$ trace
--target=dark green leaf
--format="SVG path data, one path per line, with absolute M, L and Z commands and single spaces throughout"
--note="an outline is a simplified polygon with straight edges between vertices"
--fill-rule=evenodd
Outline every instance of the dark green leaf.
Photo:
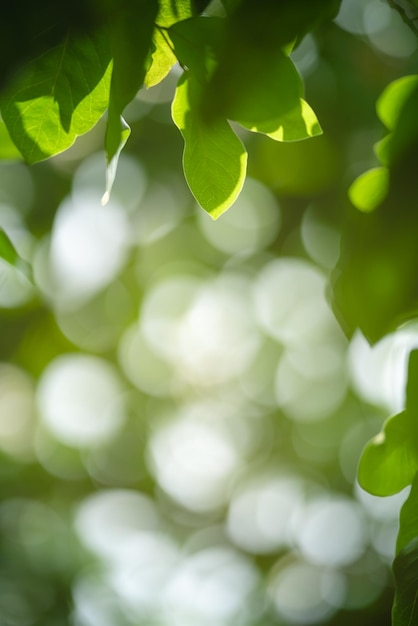
M 173 119 L 183 136 L 185 143 L 183 162 L 185 177 L 192 192 L 199 204 L 215 219 L 221 215 L 236 199 L 241 189 L 245 179 L 247 155 L 244 147 L 229 125 L 226 120 L 218 120 L 209 126 L 201 116 L 199 106 L 201 94 L 201 87 L 188 71 L 180 78 L 172 108 Z
M 416 174 L 416 165 L 418 157 L 418 141 L 390 169 L 390 186 L 386 200 L 372 212 L 364 213 L 354 209 L 344 228 L 341 246 L 341 255 L 333 275 L 333 307 L 341 325 L 349 336 L 359 327 L 370 342 L 374 343 L 403 323 L 416 317 L 418 312 L 418 250 L 416 234 L 418 230 L 418 213 L 416 209 L 416 199 L 418 191 L 418 178 Z
M 340 4 L 340 0 L 318 0 L 314 3 L 310 0 L 293 0 L 293 2 L 279 2 L 275 0 L 260 0 L 255 7 L 253 0 L 241 0 L 229 13 L 226 22 L 225 44 L 220 52 L 218 66 L 212 77 L 207 90 L 208 94 L 217 94 L 217 99 L 209 102 L 205 112 L 209 120 L 218 117 L 230 117 L 229 112 L 235 109 L 241 97 L 241 90 L 237 91 L 237 85 L 241 86 L 254 77 L 254 73 L 264 72 L 268 74 L 270 67 L 274 68 L 278 52 L 293 46 L 295 40 L 302 38 L 314 23 L 335 15 Z M 230 9 L 229 1 L 226 8 Z M 281 96 L 286 97 L 284 91 Z
M 109 96 L 110 70 L 110 52 L 106 35 L 98 34 L 93 37 L 74 36 L 70 33 L 58 46 L 31 62 L 19 76 L 11 83 L 1 99 L 1 114 L 13 141 L 27 162 L 32 163 L 45 159 L 63 151 L 72 145 L 77 136 L 87 132 L 94 126 L 107 108 Z
M 217 65 L 217 57 L 224 33 L 225 20 L 217 17 L 199 17 L 189 19 L 173 25 L 169 30 L 169 35 L 174 47 L 175 52 L 177 57 L 182 64 L 190 70 L 201 83 L 205 82 L 209 79 Z
M 28 62 L 46 53 L 60 44 L 67 35 L 69 30 L 75 34 L 84 32 L 98 30 L 103 24 L 103 16 L 100 4 L 97 0 L 42 0 L 42 2 L 33 2 L 33 0 L 2 0 L 1 5 L 0 34 L 0 88 L 3 89 L 9 80 Z
M 123 110 L 135 96 L 142 85 L 151 59 L 151 47 L 154 25 L 158 10 L 158 0 L 124 0 L 119 2 L 110 0 L 111 39 L 113 60 L 106 139 L 106 154 L 108 166 L 106 191 L 105 198 L 109 196 L 116 169 L 118 157 L 129 135 L 129 129 L 122 117 Z
M 320 134 L 321 130 L 315 115 L 307 103 L 302 99 L 303 91 L 302 82 L 292 62 L 282 50 L 278 49 L 270 57 L 267 62 L 262 53 L 254 53 L 243 68 L 240 63 L 235 66 L 229 76 L 229 87 L 234 93 L 234 98 L 224 112 L 227 118 L 238 122 L 249 130 L 266 134 L 272 138 L 281 141 L 289 141 L 298 140 Z M 207 83 L 216 69 L 218 56 L 223 44 L 225 25 L 225 20 L 220 18 L 194 18 L 174 25 L 169 31 L 177 56 L 184 65 L 203 83 Z M 206 114 L 213 107 L 217 107 L 218 93 L 206 91 L 202 106 Z
M 238 122 L 249 130 L 263 133 L 278 141 L 291 141 L 303 139 L 317 135 L 322 132 L 314 112 L 302 98 L 303 88 L 301 80 L 292 62 L 282 50 L 277 50 L 267 63 L 263 63 L 257 54 L 246 68 L 246 81 L 238 75 L 231 75 L 231 82 L 235 84 L 235 97 L 227 111 L 229 118 Z
M 415 538 L 406 545 L 399 553 L 395 559 L 393 567 L 395 582 L 395 597 L 392 614 L 392 626 L 415 626 L 418 622 L 418 538 Z
M 414 435 L 418 430 L 418 350 L 413 350 L 410 354 L 409 358 L 408 375 L 406 389 L 406 406 L 412 420 L 417 421 L 417 425 L 414 424 Z
M 396 552 L 398 553 L 407 546 L 410 542 L 418 537 L 418 473 L 413 480 L 411 491 L 400 512 L 400 524 L 396 548 Z

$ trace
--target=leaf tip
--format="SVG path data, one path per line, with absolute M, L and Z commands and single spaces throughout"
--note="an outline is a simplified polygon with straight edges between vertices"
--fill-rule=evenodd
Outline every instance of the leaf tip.
M 110 196 L 109 190 L 106 190 L 101 199 L 101 205 L 104 206 L 109 202 Z

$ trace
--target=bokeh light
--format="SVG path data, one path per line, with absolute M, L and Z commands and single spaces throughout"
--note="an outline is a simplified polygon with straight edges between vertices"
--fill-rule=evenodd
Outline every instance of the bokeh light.
M 70 354 L 62 355 L 53 361 L 44 372 L 37 391 L 37 401 L 41 418 L 45 424 L 60 442 L 73 446 L 97 445 L 113 436 L 124 421 L 123 398 L 123 389 L 118 376 L 112 365 L 99 358 L 85 355 Z
M 182 407 L 176 416 L 159 427 L 152 435 L 149 442 L 150 466 L 160 486 L 172 497 L 192 511 L 203 512 L 219 507 L 227 501 L 231 480 L 241 465 L 241 447 L 227 421 L 229 406 L 212 401 Z

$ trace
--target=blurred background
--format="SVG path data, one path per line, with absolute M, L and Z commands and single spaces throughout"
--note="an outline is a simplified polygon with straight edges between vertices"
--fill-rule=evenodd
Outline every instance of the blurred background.
M 340 232 L 351 209 L 345 193 L 356 176 L 377 164 L 372 145 L 385 134 L 375 115 L 375 100 L 390 80 L 417 71 L 417 38 L 394 10 L 383 0 L 344 0 L 338 18 L 305 39 L 292 55 L 306 85 L 306 96 L 321 121 L 323 137 L 286 145 L 239 130 L 249 150 L 249 176 L 238 202 L 215 223 L 194 203 L 181 174 L 182 139 L 170 120 L 170 104 L 179 72 L 176 68 L 160 86 L 140 92 L 125 114 L 134 131 L 122 156 L 112 198 L 104 208 L 99 204 L 104 188 L 103 122 L 61 156 L 29 168 L 17 160 L 0 162 L 0 221 L 22 256 L 33 263 L 36 290 L 18 271 L 0 260 L 0 625 L 6 626 L 255 626 L 389 624 L 393 593 L 390 566 L 394 552 L 398 512 L 408 493 L 382 499 L 365 494 L 356 483 L 356 467 L 364 443 L 379 430 L 385 417 L 403 408 L 407 354 L 418 345 L 418 325 L 409 324 L 371 348 L 359 332 L 348 341 L 331 313 L 328 279 L 339 257 Z

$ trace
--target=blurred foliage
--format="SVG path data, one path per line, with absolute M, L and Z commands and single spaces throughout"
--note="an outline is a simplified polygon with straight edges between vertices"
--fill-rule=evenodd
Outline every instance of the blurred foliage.
M 186 188 L 181 165 L 182 140 L 169 115 L 180 71 L 169 52 L 154 54 L 150 69 L 142 49 L 139 78 L 154 86 L 139 91 L 130 104 L 115 102 L 115 120 L 122 112 L 131 129 L 107 206 L 99 203 L 105 190 L 104 119 L 63 153 L 29 167 L 19 160 L 3 124 L 0 128 L 0 212 L 2 258 L 0 266 L 0 542 L 0 623 L 5 626 L 178 626 L 265 626 L 299 624 L 389 624 L 394 590 L 389 568 L 395 554 L 396 624 L 409 623 L 416 585 L 415 439 L 395 427 L 403 414 L 415 429 L 416 398 L 413 351 L 405 406 L 408 354 L 418 346 L 416 276 L 416 77 L 418 55 L 412 2 L 344 0 L 337 18 L 338 2 L 282 3 L 263 1 L 253 23 L 247 2 L 187 3 L 182 19 L 205 10 L 215 20 L 225 11 L 230 16 L 218 71 L 210 66 L 212 44 L 207 47 L 206 65 L 194 69 L 202 93 L 216 93 L 193 110 L 199 122 L 245 109 L 256 86 L 268 84 L 264 71 L 242 86 L 247 56 L 277 49 L 301 112 L 302 82 L 324 134 L 291 144 L 232 125 L 248 152 L 248 177 L 235 204 L 216 222 L 198 207 Z M 27 59 L 59 45 L 68 22 L 80 34 L 100 27 L 114 3 L 29 3 L 7 2 L 0 28 L 0 85 L 25 68 Z M 386 446 L 394 446 L 396 454 L 382 463 L 392 480 L 401 470 L 396 461 L 409 445 L 413 450 L 408 472 L 390 493 L 413 481 L 413 488 L 383 499 L 367 494 L 356 482 L 357 464 L 366 441 L 380 431 L 388 413 L 398 415 L 386 424 Z M 191 60 L 176 38 L 190 27 L 190 20 L 172 29 L 174 49 L 188 66 Z M 387 167 L 388 189 L 358 176 Z M 360 483 L 379 494 L 389 485 L 379 471 L 374 477 L 379 489 Z M 172 28 L 168 3 L 160 3 L 161 15 Z M 280 50 L 297 39 L 289 60 Z M 23 259 L 33 267 L 33 278 L 21 271 Z M 368 448 L 379 454 L 382 434 Z M 146 34 L 161 44 L 161 32 Z M 237 53 L 242 66 L 232 75 Z M 124 129 L 113 124 L 115 136 Z

